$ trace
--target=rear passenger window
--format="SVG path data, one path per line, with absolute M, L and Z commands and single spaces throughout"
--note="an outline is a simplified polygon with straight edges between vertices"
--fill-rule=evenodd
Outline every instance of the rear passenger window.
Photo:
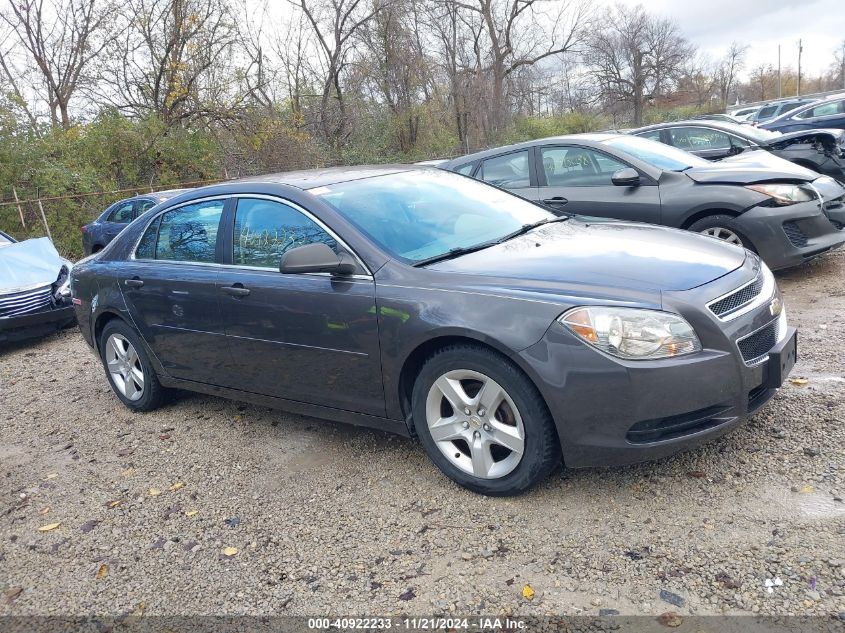
M 239 265 L 278 269 L 280 264 L 282 255 L 293 248 L 314 243 L 324 243 L 337 252 L 337 241 L 314 221 L 299 211 L 288 205 L 270 200 L 242 198 L 238 202 L 235 218 L 234 235 L 234 264 Z
M 660 130 L 655 130 L 647 132 L 636 135 L 650 140 L 662 142 L 661 138 L 661 134 Z
M 157 204 L 155 200 L 143 200 L 138 203 L 138 209 L 137 214 L 138 216 L 142 214 Z
M 462 166 L 457 169 L 457 173 L 468 176 L 472 173 L 475 163 L 469 163 Z
M 530 186 L 528 150 L 510 153 L 485 160 L 482 163 L 481 178 L 485 181 L 504 188 L 521 188 Z
M 184 206 L 164 213 L 161 218 L 155 252 L 155 259 L 164 260 L 208 263 L 215 261 L 215 253 L 218 229 L 224 206 L 224 200 L 211 200 Z

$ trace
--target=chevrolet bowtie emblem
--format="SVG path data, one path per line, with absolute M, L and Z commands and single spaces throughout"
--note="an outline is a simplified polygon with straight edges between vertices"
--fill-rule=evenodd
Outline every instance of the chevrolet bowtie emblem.
M 780 299 L 776 297 L 770 302 L 769 307 L 770 312 L 772 316 L 777 316 L 781 313 L 782 309 L 782 303 Z

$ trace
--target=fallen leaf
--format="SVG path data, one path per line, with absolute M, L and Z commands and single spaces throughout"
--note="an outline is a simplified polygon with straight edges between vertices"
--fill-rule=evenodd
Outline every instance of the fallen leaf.
M 135 473 L 135 469 L 130 467 L 121 472 L 121 476 L 125 477 L 129 477 Z
M 106 577 L 108 573 L 108 565 L 104 564 L 101 564 L 97 572 L 97 579 L 102 579 Z
M 12 587 L 4 591 L 3 595 L 6 602 L 9 603 L 13 602 L 23 591 L 23 587 Z
M 527 600 L 533 600 L 535 596 L 535 591 L 529 584 L 525 584 L 522 590 L 522 596 Z
M 803 605 L 807 608 L 809 608 L 813 606 L 814 605 L 814 601 L 809 599 L 805 599 L 803 602 Z
M 131 615 L 135 616 L 139 616 L 143 615 L 145 608 L 145 602 L 140 602 L 132 613 Z
M 792 384 L 800 386 L 808 384 L 808 379 L 802 378 L 791 378 L 790 381 Z
M 186 517 L 192 517 L 198 514 L 198 510 L 190 510 L 185 512 Z
M 234 556 L 238 553 L 238 549 L 233 547 L 227 547 L 223 549 L 223 554 L 228 557 Z
M 120 499 L 119 500 L 115 500 L 108 502 L 107 506 L 110 508 L 114 508 L 117 507 L 122 504 L 124 500 Z
M 132 448 L 124 448 L 117 451 L 117 455 L 122 457 L 132 455 L 136 449 Z
M 38 531 L 43 532 L 45 532 L 53 530 L 59 527 L 62 524 L 59 522 L 49 524 L 45 525 L 38 528 Z
M 814 492 L 814 487 L 810 485 L 805 485 L 800 488 L 799 492 L 802 493 L 810 493 Z
M 169 487 L 170 492 L 174 492 L 184 487 L 185 484 L 181 482 L 177 482 L 175 483 Z
M 234 421 L 236 422 L 240 422 L 242 421 L 242 417 L 241 415 L 237 415 L 234 417 Z
M 683 621 L 680 615 L 674 612 L 665 612 L 659 616 L 658 621 L 661 625 L 668 627 L 674 628 L 680 626 Z
M 687 476 L 693 478 L 702 478 L 706 477 L 706 474 L 702 471 L 689 471 L 688 473 L 687 471 Z
M 50 509 L 52 509 L 48 506 L 46 506 L 40 510 L 39 513 L 41 515 L 45 515 L 50 512 Z
M 157 497 L 161 494 L 161 490 L 154 488 L 150 488 L 149 491 L 149 496 L 153 497 Z
M 159 437 L 160 440 L 166 440 L 170 439 L 170 435 L 168 434 L 163 434 L 159 435 Z
M 56 473 L 51 473 L 46 476 L 46 479 L 53 479 L 58 477 L 58 474 Z

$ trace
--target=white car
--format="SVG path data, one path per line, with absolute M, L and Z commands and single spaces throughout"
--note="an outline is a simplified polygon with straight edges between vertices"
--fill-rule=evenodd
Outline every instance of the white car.
M 73 264 L 59 255 L 49 238 L 37 238 L 19 242 L 0 230 L 0 342 L 42 335 L 73 324 L 75 320 L 70 291 L 70 276 Z

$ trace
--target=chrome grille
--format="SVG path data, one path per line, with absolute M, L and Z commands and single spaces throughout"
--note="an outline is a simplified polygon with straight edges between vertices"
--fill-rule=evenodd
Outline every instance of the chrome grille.
M 5 295 L 0 295 L 0 318 L 17 316 L 49 309 L 52 304 L 52 290 L 51 285 L 31 290 Z
M 795 221 L 788 221 L 783 223 L 783 229 L 792 245 L 798 248 L 802 248 L 807 246 L 807 237 Z
M 762 275 L 758 275 L 752 282 L 738 289 L 732 293 L 712 303 L 707 307 L 719 318 L 726 316 L 750 303 L 759 295 L 763 288 L 764 282 Z
M 778 330 L 778 319 L 775 319 L 764 327 L 741 339 L 737 340 L 737 345 L 746 364 L 751 365 L 761 362 L 767 355 L 777 342 Z

